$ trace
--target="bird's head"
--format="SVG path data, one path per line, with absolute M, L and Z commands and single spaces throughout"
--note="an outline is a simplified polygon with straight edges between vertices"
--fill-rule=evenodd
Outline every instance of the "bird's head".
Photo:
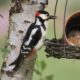
M 46 11 L 40 10 L 36 12 L 35 17 L 37 17 L 45 21 L 51 19 L 55 19 L 55 16 L 49 15 L 50 14 Z

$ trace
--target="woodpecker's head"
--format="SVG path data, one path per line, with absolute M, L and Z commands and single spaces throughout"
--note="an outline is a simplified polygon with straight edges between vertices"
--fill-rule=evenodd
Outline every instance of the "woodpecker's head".
M 43 20 L 44 21 L 51 19 L 55 19 L 55 16 L 48 15 L 50 14 L 46 11 L 40 10 L 36 12 L 35 17 L 36 17 Z

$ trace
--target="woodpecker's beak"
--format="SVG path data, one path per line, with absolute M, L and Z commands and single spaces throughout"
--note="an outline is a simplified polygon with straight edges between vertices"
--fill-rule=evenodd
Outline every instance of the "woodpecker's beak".
M 47 18 L 50 19 L 56 19 L 56 16 L 53 16 L 51 15 Z
M 56 16 L 54 16 L 50 15 L 46 20 L 52 19 L 56 19 Z

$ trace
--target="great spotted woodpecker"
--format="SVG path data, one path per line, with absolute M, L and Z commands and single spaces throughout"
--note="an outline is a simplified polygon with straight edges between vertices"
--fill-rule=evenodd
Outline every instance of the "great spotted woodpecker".
M 56 18 L 54 16 L 50 16 L 48 12 L 41 10 L 40 10 L 36 12 L 35 17 L 35 22 L 30 25 L 30 27 L 29 27 L 27 32 L 23 40 L 23 42 L 21 46 L 20 53 L 20 54 L 24 55 L 24 57 L 29 55 L 32 51 L 34 49 L 37 51 L 38 50 L 42 47 L 43 43 L 44 42 L 47 29 L 47 20 Z
M 6 68 L 2 68 L 6 71 L 12 71 L 16 69 L 19 65 L 22 60 L 22 59 L 26 57 L 27 58 L 33 50 L 33 48 L 36 52 L 37 51 L 42 47 L 45 37 L 47 28 L 47 20 L 51 19 L 55 19 L 55 16 L 50 16 L 48 12 L 41 10 L 40 10 L 36 12 L 35 17 L 35 22 L 31 24 L 27 31 L 27 32 L 23 40 L 23 42 L 20 49 L 20 53 L 17 59 L 10 64 L 6 66 L 4 67 Z

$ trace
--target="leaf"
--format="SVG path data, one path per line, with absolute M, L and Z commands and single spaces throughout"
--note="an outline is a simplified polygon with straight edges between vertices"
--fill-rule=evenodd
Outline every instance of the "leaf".
M 1 48 L 1 52 L 3 53 L 2 57 L 5 58 L 5 57 L 10 51 L 10 49 L 6 48 Z
M 4 53 L 10 52 L 9 51 L 9 49 L 5 48 L 3 48 L 0 50 Z
M 35 69 L 33 70 L 35 71 L 37 75 L 41 76 L 42 74 L 39 70 Z
M 38 79 L 41 80 L 45 80 L 42 78 Z
M 40 68 L 40 61 L 38 60 L 36 60 L 36 64 L 37 68 Z
M 41 61 L 40 64 L 41 62 L 41 70 L 45 70 L 47 65 L 46 65 L 45 61 Z
M 50 75 L 46 77 L 46 80 L 53 80 L 53 75 Z

